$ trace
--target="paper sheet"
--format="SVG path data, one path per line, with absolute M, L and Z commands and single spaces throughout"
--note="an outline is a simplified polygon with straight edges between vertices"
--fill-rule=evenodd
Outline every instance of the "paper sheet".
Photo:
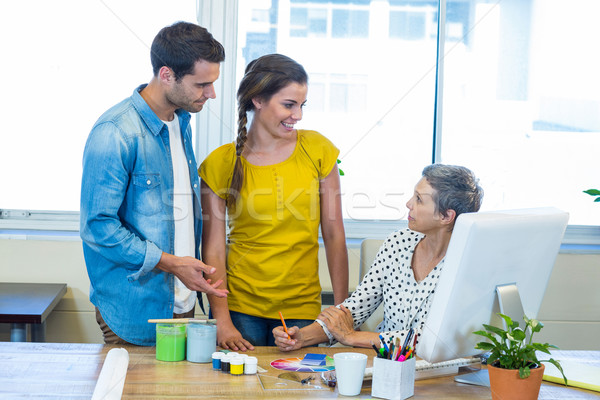
M 95 389 L 93 393 L 92 400 L 120 400 L 122 395 L 124 385 L 129 361 L 129 354 L 125 349 L 121 348 L 110 349 L 107 355 L 98 379 Z
M 575 350 L 552 350 L 551 353 L 552 357 L 559 360 L 563 360 L 574 361 L 588 365 L 600 368 L 600 351 L 591 351 L 583 350 L 579 351 Z M 546 354 L 538 352 L 538 358 L 548 358 Z
M 569 386 L 573 386 L 595 391 L 600 391 L 600 351 L 560 351 L 556 350 L 551 352 L 551 357 L 559 361 L 568 380 Z M 550 363 L 545 363 L 546 368 L 543 379 L 549 381 L 561 384 L 564 383 L 562 375 L 559 370 Z M 547 359 L 548 355 L 543 353 L 537 352 L 538 359 Z

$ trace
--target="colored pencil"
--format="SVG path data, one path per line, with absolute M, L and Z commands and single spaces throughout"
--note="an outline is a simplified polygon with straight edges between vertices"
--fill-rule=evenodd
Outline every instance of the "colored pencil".
M 279 311 L 279 315 L 283 326 L 284 330 L 288 336 L 288 339 L 291 339 L 291 337 L 288 331 L 285 321 L 281 312 L 282 311 Z

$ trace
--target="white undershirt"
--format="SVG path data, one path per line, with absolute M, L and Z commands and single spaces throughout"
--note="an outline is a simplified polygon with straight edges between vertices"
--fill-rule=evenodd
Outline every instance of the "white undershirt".
M 195 244 L 192 193 L 188 164 L 184 150 L 178 117 L 175 113 L 173 121 L 162 121 L 167 125 L 169 132 L 169 138 L 173 168 L 173 176 L 174 180 L 173 191 L 173 211 L 175 231 L 174 240 L 174 255 L 179 257 L 188 256 L 195 257 L 194 242 Z M 174 313 L 181 314 L 189 311 L 194 307 L 196 299 L 196 292 L 189 289 L 175 276 L 174 285 L 175 300 L 174 303 Z

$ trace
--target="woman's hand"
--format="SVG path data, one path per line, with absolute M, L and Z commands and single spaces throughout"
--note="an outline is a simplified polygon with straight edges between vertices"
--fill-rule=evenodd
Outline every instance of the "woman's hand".
M 351 339 L 352 335 L 356 333 L 353 326 L 353 318 L 350 311 L 345 306 L 341 305 L 336 307 L 332 306 L 322 311 L 317 318 L 325 323 L 326 327 L 336 340 L 341 343 L 348 346 L 353 346 Z
M 242 337 L 241 333 L 237 330 L 233 324 L 223 325 L 217 324 L 217 343 L 221 348 L 236 351 L 241 351 L 254 350 L 254 346 L 249 342 Z
M 303 336 L 301 330 L 296 326 L 289 328 L 288 329 L 290 339 L 288 337 L 288 333 L 286 333 L 282 326 L 277 326 L 279 327 L 274 328 L 272 332 L 274 336 L 276 346 L 282 351 L 290 351 L 299 349 L 303 347 Z

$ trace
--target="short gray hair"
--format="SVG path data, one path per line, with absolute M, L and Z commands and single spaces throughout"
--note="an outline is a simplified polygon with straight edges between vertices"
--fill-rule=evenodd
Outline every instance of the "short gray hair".
M 480 208 L 483 196 L 483 190 L 479 185 L 479 180 L 472 171 L 465 167 L 453 165 L 433 164 L 424 168 L 422 174 L 435 191 L 433 198 L 436 206 L 436 211 L 445 216 L 450 208 L 456 212 L 456 219 L 460 214 L 470 212 L 477 212 Z

